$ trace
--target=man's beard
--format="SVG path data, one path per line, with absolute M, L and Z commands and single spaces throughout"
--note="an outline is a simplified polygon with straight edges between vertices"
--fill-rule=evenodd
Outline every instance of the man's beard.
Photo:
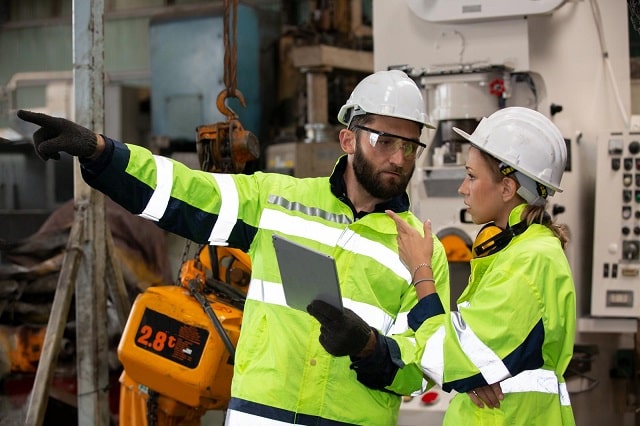
M 357 180 L 364 189 L 373 197 L 384 200 L 388 200 L 405 192 L 415 167 L 415 163 L 412 168 L 409 174 L 403 174 L 403 169 L 399 167 L 392 171 L 399 173 L 400 181 L 395 183 L 389 182 L 390 183 L 383 182 L 380 178 L 380 171 L 376 171 L 371 163 L 365 157 L 358 142 L 355 150 L 353 162 L 354 173 Z

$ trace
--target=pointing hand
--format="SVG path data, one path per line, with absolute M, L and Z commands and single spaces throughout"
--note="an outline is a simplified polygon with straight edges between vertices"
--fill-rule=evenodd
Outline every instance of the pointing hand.
M 19 110 L 17 114 L 20 119 L 41 126 L 33 135 L 34 147 L 37 155 L 44 160 L 53 159 L 60 160 L 60 152 L 65 152 L 73 156 L 82 157 L 89 157 L 95 154 L 97 145 L 97 136 L 94 132 L 79 125 L 63 118 L 55 117 L 40 113 L 24 110 Z

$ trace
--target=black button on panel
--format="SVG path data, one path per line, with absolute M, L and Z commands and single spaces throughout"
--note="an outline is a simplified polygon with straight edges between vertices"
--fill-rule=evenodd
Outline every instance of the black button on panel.
M 623 163 L 624 169 L 628 171 L 632 170 L 634 165 L 633 159 L 628 157 L 629 158 L 624 158 Z
M 620 158 L 615 157 L 617 158 L 611 158 L 611 166 L 612 170 L 617 171 L 620 169 L 621 163 Z

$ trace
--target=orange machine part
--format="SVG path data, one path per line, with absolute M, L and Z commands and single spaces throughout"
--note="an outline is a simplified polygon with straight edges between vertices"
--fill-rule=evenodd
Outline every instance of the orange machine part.
M 453 234 L 449 234 L 439 238 L 445 249 L 446 255 L 449 262 L 468 262 L 472 259 L 472 254 L 470 249 L 463 239 L 458 236 Z
M 180 269 L 180 284 L 187 289 L 194 287 L 198 292 L 203 292 L 206 279 L 206 272 L 204 267 L 198 259 L 189 259 L 184 261 Z
M 259 157 L 259 143 L 255 135 L 244 129 L 240 121 L 231 118 L 229 121 L 206 125 L 197 126 L 197 149 L 199 161 L 202 170 L 213 172 L 230 173 L 242 171 L 247 162 L 255 160 Z
M 225 408 L 230 398 L 230 386 L 233 370 L 229 354 L 211 321 L 200 304 L 183 287 L 171 285 L 150 287 L 135 299 L 118 347 L 118 356 L 127 375 L 135 382 L 145 386 L 161 395 L 190 407 L 200 407 L 206 410 Z M 232 306 L 218 302 L 215 296 L 208 294 L 207 299 L 233 344 L 237 344 L 243 312 Z
M 147 408 L 148 394 L 145 387 L 134 381 L 124 370 L 120 377 L 120 401 L 119 424 L 130 426 L 147 426 Z M 185 426 L 199 426 L 201 423 L 201 419 L 206 411 L 203 407 L 191 407 L 159 394 L 156 405 L 157 409 L 155 412 L 156 426 L 172 426 L 176 425 Z
M 224 246 L 218 246 L 214 247 L 217 255 L 219 272 L 218 275 L 220 280 L 226 282 L 236 289 L 241 291 L 246 294 L 250 280 L 251 272 L 251 261 L 249 255 L 245 252 L 238 249 Z M 199 253 L 199 260 L 205 268 L 212 270 L 211 261 L 209 252 L 212 248 L 208 246 L 204 246 Z

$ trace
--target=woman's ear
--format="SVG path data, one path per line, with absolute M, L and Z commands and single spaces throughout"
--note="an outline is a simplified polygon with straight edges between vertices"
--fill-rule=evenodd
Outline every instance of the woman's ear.
M 347 129 L 341 129 L 339 133 L 339 139 L 341 147 L 344 152 L 348 154 L 353 154 L 355 151 L 355 146 L 356 142 L 355 137 L 355 133 Z
M 508 177 L 504 177 L 502 181 L 503 188 L 502 193 L 503 200 L 506 202 L 511 200 L 518 195 L 517 193 L 518 185 L 515 179 Z

